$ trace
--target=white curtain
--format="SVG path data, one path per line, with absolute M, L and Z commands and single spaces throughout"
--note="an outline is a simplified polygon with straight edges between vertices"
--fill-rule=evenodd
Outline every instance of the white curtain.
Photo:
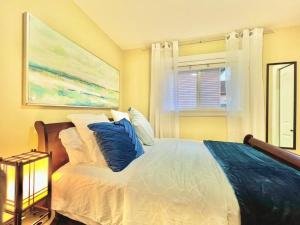
M 179 121 L 177 109 L 176 104 L 176 75 L 177 77 L 176 68 L 176 62 L 178 55 L 178 41 L 172 41 L 174 42 L 156 43 L 152 44 L 151 72 L 150 104 L 150 122 L 153 128 L 154 128 L 155 136 L 160 138 L 173 137 L 179 137 Z
M 242 33 L 232 32 L 226 37 L 226 52 L 227 74 L 227 80 L 226 85 L 228 101 L 227 106 L 227 111 L 228 137 L 229 141 L 241 142 L 246 134 L 253 134 L 257 139 L 265 140 L 265 115 L 264 92 L 262 69 L 263 33 L 263 29 L 258 28 L 251 30 L 244 29 Z

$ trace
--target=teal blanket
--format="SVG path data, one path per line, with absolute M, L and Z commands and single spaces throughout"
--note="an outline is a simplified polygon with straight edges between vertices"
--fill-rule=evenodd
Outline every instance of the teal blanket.
M 241 219 L 242 225 L 300 225 L 300 172 L 297 170 L 274 159 L 267 155 L 249 146 L 243 144 L 226 142 L 204 141 L 208 149 L 224 171 L 234 190 L 239 203 L 241 214 Z

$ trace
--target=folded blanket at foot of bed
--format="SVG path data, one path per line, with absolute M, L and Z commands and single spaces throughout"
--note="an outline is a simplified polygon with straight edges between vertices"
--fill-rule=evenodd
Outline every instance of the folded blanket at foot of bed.
M 249 146 L 237 143 L 210 141 L 204 141 L 206 146 L 224 171 L 234 190 L 240 206 L 241 214 L 241 221 L 242 225 L 300 225 L 300 171 L 288 166 Z

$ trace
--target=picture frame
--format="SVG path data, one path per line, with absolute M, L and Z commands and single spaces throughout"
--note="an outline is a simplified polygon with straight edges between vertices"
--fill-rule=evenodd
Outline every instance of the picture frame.
M 64 107 L 77 107 L 105 109 L 115 109 L 119 108 L 120 98 L 120 74 L 119 70 L 112 66 L 59 33 L 40 20 L 26 11 L 23 15 L 23 81 L 23 101 L 24 105 L 37 106 Z

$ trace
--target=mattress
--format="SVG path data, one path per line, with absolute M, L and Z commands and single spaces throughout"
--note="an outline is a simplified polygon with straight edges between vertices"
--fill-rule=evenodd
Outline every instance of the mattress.
M 53 174 L 53 198 L 52 205 L 53 209 L 64 215 L 87 224 L 116 225 L 215 225 L 240 225 L 240 213 L 238 203 L 233 190 L 223 171 L 202 142 L 176 139 L 160 139 L 155 141 L 155 145 L 145 147 L 145 154 L 135 160 L 121 172 L 113 172 L 107 168 L 101 168 L 91 164 L 74 165 L 66 164 Z
M 98 224 L 109 225 L 122 224 L 122 216 L 124 196 L 124 191 L 128 182 L 129 177 L 129 168 L 119 173 L 114 173 L 108 168 L 102 168 L 92 164 L 84 164 L 74 165 L 66 164 L 53 174 L 52 185 L 53 189 L 52 200 L 52 208 L 62 214 L 66 216 L 86 224 Z

